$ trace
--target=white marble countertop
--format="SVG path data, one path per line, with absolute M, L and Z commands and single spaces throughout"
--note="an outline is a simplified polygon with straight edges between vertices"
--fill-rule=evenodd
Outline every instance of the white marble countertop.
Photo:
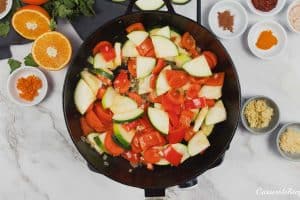
M 51 86 L 47 98 L 38 106 L 29 108 L 19 107 L 11 102 L 8 98 L 6 90 L 6 82 L 9 75 L 9 68 L 6 60 L 0 60 L 0 178 L 0 200 L 53 200 L 70 199 L 77 200 L 98 198 L 119 200 L 123 199 L 138 200 L 143 199 L 144 194 L 142 190 L 119 184 L 101 175 L 95 174 L 88 169 L 84 160 L 76 150 L 68 134 L 63 117 L 62 104 L 62 90 L 66 69 L 56 72 L 45 72 Z M 239 127 L 222 165 L 205 173 L 198 178 L 197 199 L 222 200 L 230 200 L 241 199 L 246 200 L 261 199 L 285 200 L 300 199 L 300 162 L 291 162 L 281 158 L 275 147 L 275 134 L 258 136 L 253 136 Z M 273 60 L 263 61 L 251 55 L 246 44 L 246 35 L 234 40 L 221 41 L 231 54 L 240 77 L 243 97 L 264 94 L 274 99 L 278 104 L 281 110 L 281 122 L 300 121 L 300 77 L 300 36 L 288 31 L 288 47 L 284 53 Z M 64 32 L 71 39 L 75 51 L 82 42 L 69 24 L 64 22 L 60 22 L 60 31 Z M 22 59 L 30 52 L 31 44 L 11 47 L 14 59 Z M 195 1 L 184 7 L 177 7 L 178 12 L 195 19 Z M 203 0 L 203 24 L 207 26 L 206 17 L 210 8 L 218 0 Z M 264 191 L 273 190 L 298 191 L 298 195 L 289 194 L 273 195 L 262 195 Z M 263 18 L 254 15 L 249 10 L 250 25 Z M 284 11 L 274 18 L 285 24 Z M 171 195 L 173 199 L 185 200 L 187 198 Z M 246 6 L 245 0 L 240 0 Z

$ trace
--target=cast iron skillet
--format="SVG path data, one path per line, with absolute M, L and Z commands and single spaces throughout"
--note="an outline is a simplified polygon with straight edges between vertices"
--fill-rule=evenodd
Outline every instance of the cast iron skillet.
M 173 8 L 168 0 L 164 0 L 168 8 L 168 12 L 162 11 L 146 11 L 132 13 L 133 6 L 136 0 L 132 0 L 125 15 L 119 17 L 98 28 L 82 45 L 67 73 L 64 85 L 63 96 L 63 106 L 65 119 L 69 133 L 74 143 L 78 150 L 86 160 L 90 169 L 106 176 L 116 181 L 127 185 L 145 189 L 146 196 L 161 195 L 164 193 L 164 189 L 171 186 L 179 185 L 194 179 L 198 176 L 221 162 L 225 152 L 227 150 L 236 130 L 239 119 L 241 94 L 238 77 L 233 63 L 228 53 L 216 37 L 205 28 L 190 19 L 175 13 Z M 119 41 L 124 42 L 126 38 L 125 28 L 129 25 L 136 22 L 141 22 L 145 25 L 147 29 L 159 26 L 168 25 L 181 33 L 186 32 L 190 32 L 195 38 L 199 47 L 206 50 L 210 50 L 216 53 L 219 60 L 216 71 L 222 71 L 226 72 L 226 77 L 223 89 L 223 100 L 228 113 L 228 119 L 224 122 L 217 125 L 209 138 L 212 146 L 204 153 L 206 154 L 190 158 L 178 167 L 162 166 L 155 166 L 155 171 L 150 171 L 143 167 L 135 169 L 130 173 L 128 169 L 131 169 L 129 162 L 119 157 L 115 158 L 108 156 L 107 161 L 110 166 L 105 166 L 103 158 L 90 148 L 90 146 L 81 140 L 82 134 L 79 121 L 80 115 L 75 107 L 73 99 L 74 90 L 79 78 L 79 74 L 82 69 L 87 66 L 87 57 L 92 54 L 93 47 L 101 40 L 107 40 L 112 42 Z

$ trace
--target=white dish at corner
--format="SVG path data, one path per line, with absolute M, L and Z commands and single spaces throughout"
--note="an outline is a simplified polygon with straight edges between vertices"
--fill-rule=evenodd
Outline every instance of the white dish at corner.
M 13 0 L 7 0 L 7 5 L 5 11 L 4 10 L 1 14 L 0 12 L 0 19 L 4 18 L 10 11 L 11 9 L 13 4 Z
M 286 17 L 287 23 L 290 30 L 296 33 L 300 34 L 300 30 L 296 30 L 291 23 L 290 19 L 289 18 L 290 13 L 293 7 L 297 5 L 298 6 L 300 6 L 300 0 L 296 0 L 292 2 L 289 6 L 287 10 Z
M 255 8 L 253 4 L 252 5 L 252 0 L 247 0 L 248 7 L 249 7 L 251 11 L 258 15 L 263 16 L 269 16 L 267 17 L 273 16 L 279 13 L 284 7 L 286 3 L 286 0 L 278 0 L 276 7 L 270 11 L 266 12 L 261 11 Z
M 15 103 L 22 106 L 31 106 L 36 105 L 42 101 L 46 95 L 47 93 L 48 87 L 48 83 L 46 77 L 43 72 L 38 69 L 39 68 L 24 66 L 26 67 L 21 67 L 16 70 L 9 76 L 7 84 L 7 89 L 10 99 Z M 29 102 L 24 100 L 19 97 L 19 92 L 16 86 L 18 79 L 22 77 L 26 77 L 30 75 L 34 75 L 40 78 L 42 82 L 42 88 L 38 90 L 39 94 L 33 101 Z
M 287 40 L 287 34 L 285 30 L 280 24 L 276 22 L 271 20 L 269 20 L 265 21 L 259 22 L 253 25 L 249 31 L 248 36 L 248 45 L 252 53 L 256 56 L 263 59 L 271 59 L 279 55 L 286 48 Z M 266 30 L 271 30 L 278 40 L 278 44 L 272 47 L 272 48 L 268 50 L 264 50 L 257 48 L 256 43 L 258 39 L 261 32 Z
M 208 18 L 210 29 L 219 37 L 225 39 L 232 39 L 237 37 L 244 33 L 247 27 L 248 23 L 248 17 L 247 13 L 245 9 L 241 4 L 236 1 L 228 0 L 224 0 L 226 1 L 220 1 L 213 6 L 210 11 Z M 223 30 L 223 28 L 219 27 L 218 16 L 218 12 L 223 12 L 227 10 L 229 10 L 234 17 L 234 28 L 233 33 L 227 30 Z

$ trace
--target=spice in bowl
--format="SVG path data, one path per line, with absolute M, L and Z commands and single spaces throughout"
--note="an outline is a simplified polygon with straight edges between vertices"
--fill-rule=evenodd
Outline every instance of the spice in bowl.
M 252 3 L 254 7 L 258 10 L 262 11 L 263 12 L 268 12 L 274 9 L 276 6 L 278 2 L 278 0 L 252 0 Z
M 300 154 L 300 132 L 292 128 L 287 128 L 287 130 L 283 133 L 280 135 L 279 142 L 279 146 L 281 149 L 283 151 L 287 153 L 296 154 Z
M 259 129 L 268 127 L 271 121 L 274 114 L 274 109 L 267 105 L 267 104 L 266 100 L 259 99 L 257 100 L 253 100 L 249 102 L 245 108 L 244 114 L 249 126 L 252 128 L 254 128 Z
M 300 32 L 300 2 L 296 4 L 291 7 L 288 12 L 288 18 L 290 25 L 296 32 Z
M 0 14 L 4 12 L 7 8 L 7 4 L 8 6 L 7 1 L 8 0 L 0 0 Z
M 33 101 L 35 97 L 37 97 L 39 94 L 38 90 L 42 88 L 42 82 L 40 78 L 34 75 L 29 75 L 31 76 L 23 77 L 19 78 L 17 81 L 17 88 L 19 91 L 19 97 L 24 100 L 27 101 Z
M 233 16 L 229 10 L 225 10 L 224 12 L 218 12 L 218 23 L 220 28 L 223 28 L 224 32 L 226 30 L 230 30 L 228 31 L 233 32 L 234 26 L 234 14 Z
M 277 45 L 278 44 L 278 40 L 276 36 L 275 36 L 271 30 L 265 30 L 261 32 L 258 38 L 256 43 L 256 47 L 262 50 L 268 50 L 272 48 L 272 47 Z

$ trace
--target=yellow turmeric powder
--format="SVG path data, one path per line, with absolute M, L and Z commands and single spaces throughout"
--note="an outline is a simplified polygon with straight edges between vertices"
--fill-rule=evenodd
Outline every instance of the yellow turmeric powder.
M 35 97 L 39 95 L 38 91 L 42 86 L 42 82 L 40 78 L 34 75 L 31 75 L 27 77 L 26 78 L 22 77 L 18 79 L 17 84 L 17 88 L 19 91 L 19 97 L 27 101 L 33 101 Z
M 272 30 L 271 32 L 271 30 L 268 30 L 261 32 L 258 39 L 256 43 L 257 48 L 264 50 L 267 50 L 271 48 L 276 45 L 277 45 L 278 41 L 278 40 L 275 35 L 274 37 Z

